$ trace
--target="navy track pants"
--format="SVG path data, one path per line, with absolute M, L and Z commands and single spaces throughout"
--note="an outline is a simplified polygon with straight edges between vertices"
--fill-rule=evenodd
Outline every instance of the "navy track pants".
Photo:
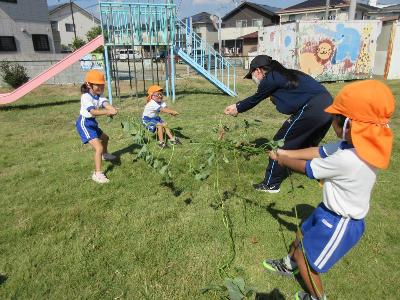
M 324 111 L 325 108 L 332 104 L 332 97 L 329 93 L 326 93 L 315 96 L 296 113 L 290 116 L 283 124 L 274 137 L 273 140 L 286 139 L 282 149 L 289 150 L 294 150 L 317 146 L 328 132 L 332 122 L 332 116 Z M 288 176 L 288 171 L 286 167 L 282 167 L 275 161 L 270 159 L 265 173 L 264 184 L 280 186 L 281 182 Z

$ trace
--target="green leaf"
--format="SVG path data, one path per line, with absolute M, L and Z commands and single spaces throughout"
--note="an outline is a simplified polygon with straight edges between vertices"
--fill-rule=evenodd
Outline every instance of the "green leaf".
M 143 136 L 139 133 L 137 133 L 137 134 L 133 136 L 133 143 L 140 144 L 144 143 L 143 142 Z
M 277 141 L 277 146 L 280 148 L 284 146 L 284 139 L 281 139 Z
M 153 163 L 153 167 L 154 169 L 158 169 L 162 167 L 163 163 L 163 162 L 157 159 L 155 159 Z
M 154 159 L 153 156 L 154 155 L 149 154 L 147 155 L 146 155 L 145 160 L 150 166 L 152 164 Z
M 229 161 L 226 157 L 225 155 L 223 158 L 223 160 L 227 165 L 229 162 Z
M 123 131 L 128 133 L 129 131 L 130 126 L 130 122 L 126 121 L 122 122 L 121 121 L 121 125 L 123 129 Z
M 204 170 L 195 175 L 195 179 L 199 181 L 200 181 L 204 180 L 208 178 L 210 174 L 210 170 Z
M 148 150 L 147 145 L 143 145 L 143 146 L 139 152 L 137 156 L 137 158 L 145 158 L 147 156 L 148 152 Z
M 215 153 L 213 152 L 209 158 L 207 160 L 208 165 L 211 166 L 212 166 L 213 163 L 215 158 Z
M 163 166 L 159 171 L 159 174 L 164 175 L 168 174 L 168 165 Z
M 243 293 L 245 289 L 245 284 L 244 279 L 240 277 L 236 277 L 234 280 L 234 282 L 239 288 Z
M 244 297 L 244 295 L 240 289 L 237 282 L 234 280 L 230 278 L 225 278 L 225 285 L 227 288 L 230 300 L 242 300 Z

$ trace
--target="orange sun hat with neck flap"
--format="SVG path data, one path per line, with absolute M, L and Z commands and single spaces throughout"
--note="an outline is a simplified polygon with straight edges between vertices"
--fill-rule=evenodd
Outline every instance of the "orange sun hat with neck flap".
M 352 83 L 347 85 L 337 94 L 332 105 L 325 109 L 326 112 L 333 114 L 339 114 L 351 119 L 351 134 L 352 142 L 358 155 L 364 160 L 373 166 L 383 169 L 388 167 L 392 151 L 393 135 L 389 125 L 389 121 L 394 111 L 395 105 L 394 97 L 388 86 L 381 82 L 376 80 L 365 80 Z
M 149 87 L 148 90 L 147 102 L 149 102 L 150 101 L 153 94 L 157 92 L 163 92 L 163 88 L 157 85 L 153 85 Z

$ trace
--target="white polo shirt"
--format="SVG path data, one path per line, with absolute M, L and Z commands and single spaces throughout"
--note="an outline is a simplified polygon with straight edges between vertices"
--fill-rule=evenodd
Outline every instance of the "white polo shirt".
M 167 107 L 167 104 L 164 102 L 158 103 L 154 100 L 150 100 L 145 106 L 142 116 L 142 117 L 146 117 L 153 118 L 159 115 L 161 109 Z
M 320 151 L 321 158 L 316 158 L 306 162 L 306 173 L 309 178 L 324 179 L 323 190 L 323 202 L 326 207 L 337 214 L 346 217 L 350 217 L 354 219 L 362 219 L 367 215 L 369 208 L 369 204 L 372 190 L 376 180 L 377 169 L 364 161 L 358 156 L 353 146 L 345 142 L 342 141 L 321 146 Z
M 86 93 L 81 95 L 81 104 L 80 115 L 81 115 L 86 118 L 90 118 L 94 117 L 90 112 L 91 109 L 105 108 L 104 107 L 105 102 L 109 103 L 108 102 L 107 98 L 100 96 L 94 96 L 89 93 Z

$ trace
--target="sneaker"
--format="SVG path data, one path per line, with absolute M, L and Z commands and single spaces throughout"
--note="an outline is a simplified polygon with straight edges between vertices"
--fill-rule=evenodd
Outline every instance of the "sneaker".
M 170 140 L 170 143 L 174 145 L 182 144 L 179 138 L 176 137 L 172 140 Z
M 266 192 L 271 193 L 279 193 L 280 191 L 280 187 L 277 185 L 268 185 L 262 182 L 258 184 L 253 184 L 253 187 L 258 191 Z
M 101 184 L 106 183 L 110 182 L 109 181 L 109 179 L 101 172 L 93 172 L 92 179 L 94 181 Z
M 163 149 L 167 147 L 166 143 L 164 142 L 159 142 L 158 145 L 161 149 Z
M 283 261 L 283 259 L 268 259 L 264 261 L 263 260 L 263 264 L 264 268 L 279 275 L 290 277 L 294 277 L 298 272 L 298 268 L 294 269 L 290 269 Z
M 303 291 L 299 291 L 294 295 L 295 299 L 296 300 L 315 300 L 318 298 L 315 298 L 311 295 L 310 294 Z M 326 296 L 324 295 L 319 299 L 322 300 L 327 300 Z
M 102 156 L 102 160 L 107 161 L 112 161 L 116 159 L 116 156 L 110 153 L 103 153 Z

